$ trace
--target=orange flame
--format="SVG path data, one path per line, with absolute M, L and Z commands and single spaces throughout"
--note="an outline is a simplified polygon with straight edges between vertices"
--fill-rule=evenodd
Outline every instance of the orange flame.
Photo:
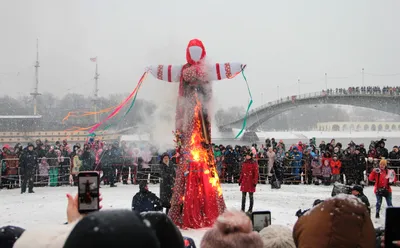
M 202 121 L 199 112 L 202 111 L 202 106 L 196 95 L 196 105 L 194 111 L 194 124 L 192 136 L 191 135 L 190 150 L 191 156 L 193 161 L 208 165 L 210 167 L 204 171 L 204 174 L 209 175 L 209 183 L 218 191 L 218 196 L 222 196 L 222 191 L 219 180 L 218 174 L 216 170 L 214 159 L 209 153 L 209 152 L 203 145 L 205 139 L 202 128 Z

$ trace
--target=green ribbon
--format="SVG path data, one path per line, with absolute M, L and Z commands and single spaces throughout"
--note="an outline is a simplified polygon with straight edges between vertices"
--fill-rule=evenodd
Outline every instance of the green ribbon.
M 244 73 L 244 67 L 242 70 L 242 75 L 244 79 L 247 86 L 248 92 L 250 97 L 250 101 L 247 108 L 243 123 L 242 128 L 236 136 L 235 139 L 237 139 L 243 132 L 247 124 L 247 120 L 249 111 L 251 106 L 253 102 L 252 94 L 251 93 L 247 79 Z

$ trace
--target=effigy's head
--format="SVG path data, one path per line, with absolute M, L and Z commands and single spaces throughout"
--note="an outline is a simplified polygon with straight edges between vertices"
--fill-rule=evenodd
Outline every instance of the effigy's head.
M 199 63 L 204 59 L 206 55 L 206 51 L 202 41 L 201 41 L 197 39 L 194 39 L 190 40 L 186 50 L 186 58 L 188 63 L 192 65 L 198 64 Z

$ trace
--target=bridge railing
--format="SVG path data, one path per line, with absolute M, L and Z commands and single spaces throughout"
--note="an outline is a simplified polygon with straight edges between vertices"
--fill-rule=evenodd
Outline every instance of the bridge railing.
M 327 91 L 323 90 L 321 91 L 290 96 L 273 101 L 271 101 L 258 107 L 251 110 L 250 110 L 249 114 L 252 114 L 261 110 L 262 109 L 279 104 L 291 102 L 295 102 L 296 100 L 307 99 L 318 98 L 328 96 L 345 96 L 349 95 L 354 96 L 370 96 L 389 97 L 398 96 L 400 92 L 391 91 L 373 92 L 357 91 L 353 91 L 343 90 L 341 91 L 331 90 Z M 242 119 L 238 119 L 233 122 L 241 121 L 240 120 Z

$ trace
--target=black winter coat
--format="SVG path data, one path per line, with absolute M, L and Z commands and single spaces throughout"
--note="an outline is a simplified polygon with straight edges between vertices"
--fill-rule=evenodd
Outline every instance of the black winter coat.
M 161 203 L 159 198 L 153 193 L 147 190 L 145 191 L 141 191 L 135 194 L 135 195 L 132 200 L 132 211 L 135 211 L 141 213 L 141 212 L 156 211 L 161 211 L 162 209 Z
M 160 199 L 163 207 L 168 208 L 170 208 L 170 203 L 172 196 L 176 173 L 175 172 L 175 168 L 174 164 L 170 163 L 169 165 L 165 165 L 164 163 L 161 163 L 161 180 L 162 178 L 160 185 Z
M 37 168 L 38 164 L 38 156 L 36 152 L 34 150 L 32 151 L 27 150 L 26 153 L 25 151 L 21 157 L 21 159 L 20 168 L 23 170 L 34 170 Z

